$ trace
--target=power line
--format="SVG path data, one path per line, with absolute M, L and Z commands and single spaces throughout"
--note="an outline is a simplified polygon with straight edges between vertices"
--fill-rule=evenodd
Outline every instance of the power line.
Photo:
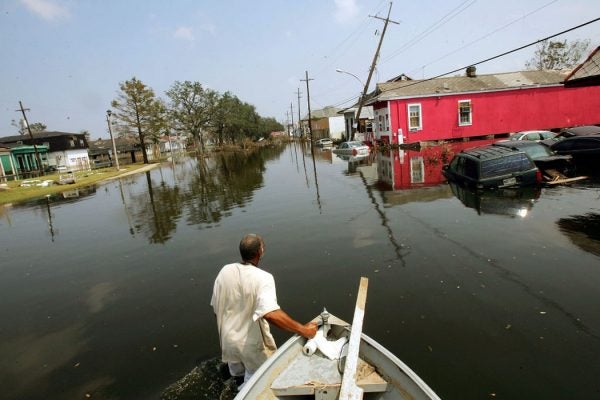
M 411 39 L 406 43 L 396 50 L 392 52 L 390 56 L 381 62 L 386 62 L 397 56 L 423 39 L 430 34 L 444 25 L 452 19 L 467 9 L 474 4 L 478 0 L 465 0 L 460 4 L 445 15 L 429 27 Z
M 547 37 L 506 52 L 500 54 L 462 67 L 427 79 L 422 80 L 402 86 L 402 88 L 408 87 L 429 81 L 463 70 L 469 66 L 474 66 L 488 62 L 493 60 L 535 45 L 542 42 L 572 31 L 578 29 L 596 22 L 600 20 L 600 17 L 560 32 Z M 381 92 L 392 90 L 396 90 L 397 88 L 392 89 L 388 89 Z
M 559 0 L 553 0 L 548 3 L 508 23 L 488 33 L 481 37 L 458 48 L 418 68 L 424 68 L 443 59 L 460 51 L 500 31 L 518 22 L 543 9 L 558 1 Z M 416 69 L 408 73 L 410 76 Z

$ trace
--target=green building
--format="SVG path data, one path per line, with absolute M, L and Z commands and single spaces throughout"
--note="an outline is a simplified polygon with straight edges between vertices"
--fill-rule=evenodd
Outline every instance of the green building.
M 27 177 L 39 169 L 36 156 L 36 147 L 42 163 L 42 168 L 47 165 L 48 146 L 42 145 L 0 145 L 0 181 L 5 181 L 8 179 L 19 179 Z

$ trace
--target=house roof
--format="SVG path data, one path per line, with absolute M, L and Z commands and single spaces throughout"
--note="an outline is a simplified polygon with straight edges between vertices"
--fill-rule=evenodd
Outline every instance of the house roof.
M 545 71 L 524 71 L 482 75 L 477 75 L 473 77 L 463 76 L 419 80 L 378 83 L 375 94 L 366 104 L 372 104 L 377 101 L 384 101 L 392 99 L 447 95 L 474 92 L 497 91 L 511 89 L 546 86 L 558 86 L 565 78 L 568 72 L 544 70 Z
M 341 109 L 331 106 L 324 107 L 326 108 L 311 111 L 311 118 L 313 119 L 317 119 L 335 117 L 339 117 L 338 113 Z M 303 119 L 306 120 L 308 119 L 308 114 L 306 114 Z
M 369 119 L 373 119 L 373 107 L 371 106 L 363 106 L 361 110 L 360 116 L 359 118 Z M 359 106 L 355 105 L 354 106 L 342 110 L 337 113 L 339 114 L 344 114 L 349 112 L 356 113 L 358 107 Z
M 588 57 L 585 61 L 578 66 L 567 76 L 565 80 L 565 84 L 574 83 L 572 82 L 583 80 L 588 80 L 592 78 L 599 79 L 600 77 L 600 46 L 598 46 Z
M 33 139 L 40 139 L 52 137 L 69 136 L 85 136 L 81 133 L 74 133 L 55 131 L 44 131 L 40 132 L 33 132 Z M 17 135 L 2 137 L 0 139 L 0 143 L 7 143 L 20 141 L 25 140 L 30 140 L 29 134 L 22 135 Z

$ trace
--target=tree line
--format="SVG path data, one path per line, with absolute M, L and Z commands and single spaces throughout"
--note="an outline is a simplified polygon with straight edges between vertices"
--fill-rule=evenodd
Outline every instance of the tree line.
M 117 131 L 120 136 L 137 137 L 142 147 L 147 143 L 157 143 L 161 136 L 175 133 L 189 137 L 202 152 L 208 141 L 219 145 L 237 144 L 267 136 L 270 132 L 283 130 L 283 126 L 271 117 L 265 118 L 260 116 L 253 105 L 242 101 L 229 91 L 222 93 L 203 87 L 201 83 L 188 81 L 175 81 L 166 93 L 167 100 L 157 97 L 153 89 L 135 77 L 119 84 L 118 96 L 111 103 L 117 123 Z M 148 162 L 146 152 L 143 151 L 144 163 Z

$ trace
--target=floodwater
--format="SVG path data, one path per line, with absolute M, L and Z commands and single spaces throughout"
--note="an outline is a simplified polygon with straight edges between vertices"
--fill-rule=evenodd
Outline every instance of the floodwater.
M 401 358 L 444 399 L 533 399 L 600 398 L 600 312 L 600 183 L 586 180 L 569 186 L 523 190 L 507 190 L 477 195 L 443 182 L 441 167 L 464 143 L 410 151 L 393 151 L 360 160 L 345 160 L 322 149 L 311 150 L 298 144 L 267 148 L 251 154 L 217 154 L 205 159 L 184 158 L 145 173 L 55 197 L 0 208 L 0 391 L 3 399 L 157 399 L 165 388 L 204 361 L 219 356 L 217 330 L 209 303 L 213 280 L 223 264 L 238 260 L 237 246 L 242 234 L 253 232 L 263 235 L 267 251 L 261 265 L 276 277 L 279 305 L 298 320 L 309 321 L 324 308 L 344 319 L 351 320 L 360 276 L 370 278 L 363 330 Z M 290 335 L 273 329 L 280 344 Z

